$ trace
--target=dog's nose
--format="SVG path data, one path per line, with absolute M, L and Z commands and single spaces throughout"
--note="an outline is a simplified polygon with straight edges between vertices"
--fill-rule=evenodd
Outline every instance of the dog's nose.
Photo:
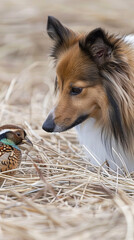
M 48 132 L 53 132 L 55 128 L 56 124 L 55 126 L 55 123 L 53 119 L 53 115 L 51 114 L 50 113 L 46 120 L 43 124 L 42 128 L 44 128 L 42 129 Z

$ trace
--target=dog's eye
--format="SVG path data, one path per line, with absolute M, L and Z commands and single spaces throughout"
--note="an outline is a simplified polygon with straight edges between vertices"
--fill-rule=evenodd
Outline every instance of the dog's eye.
M 74 87 L 73 87 L 70 92 L 70 95 L 77 95 L 81 93 L 83 89 L 82 88 Z

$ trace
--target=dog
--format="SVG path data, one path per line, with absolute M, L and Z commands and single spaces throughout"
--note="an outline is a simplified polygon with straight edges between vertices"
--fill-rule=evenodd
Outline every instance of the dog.
M 119 170 L 132 172 L 134 169 L 134 35 L 128 35 L 124 36 L 112 35 L 99 28 L 93 30 L 87 34 L 76 33 L 63 25 L 56 18 L 49 16 L 47 26 L 47 32 L 49 36 L 53 41 L 53 47 L 51 52 L 51 56 L 54 60 L 56 68 L 55 89 L 58 93 L 58 101 L 54 108 L 52 109 L 42 127 L 46 132 L 62 132 L 76 126 L 76 128 L 80 142 L 85 147 L 88 157 L 93 164 L 98 165 L 106 165 L 115 171 Z

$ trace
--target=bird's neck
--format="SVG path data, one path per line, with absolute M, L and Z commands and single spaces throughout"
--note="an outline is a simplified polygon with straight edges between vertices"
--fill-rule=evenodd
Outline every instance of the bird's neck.
M 0 140 L 1 143 L 2 141 L 2 143 L 13 147 L 17 149 L 17 150 L 21 150 L 20 149 L 13 141 L 6 138 L 4 138 Z

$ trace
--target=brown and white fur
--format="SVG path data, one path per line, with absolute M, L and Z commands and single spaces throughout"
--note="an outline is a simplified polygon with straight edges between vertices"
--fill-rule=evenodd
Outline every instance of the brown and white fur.
M 54 58 L 56 67 L 56 76 L 55 87 L 58 91 L 58 101 L 54 108 L 50 113 L 43 125 L 43 129 L 49 132 L 61 132 L 76 126 L 80 142 L 84 145 L 90 159 L 93 164 L 101 165 L 107 162 L 111 169 L 117 170 L 117 166 L 121 169 L 127 168 L 130 172 L 134 170 L 134 36 L 130 35 L 121 37 L 114 35 L 110 35 L 100 28 L 95 29 L 91 32 L 87 34 L 82 34 L 76 33 L 62 25 L 58 20 L 53 17 L 48 17 L 47 31 L 54 44 L 51 55 Z

